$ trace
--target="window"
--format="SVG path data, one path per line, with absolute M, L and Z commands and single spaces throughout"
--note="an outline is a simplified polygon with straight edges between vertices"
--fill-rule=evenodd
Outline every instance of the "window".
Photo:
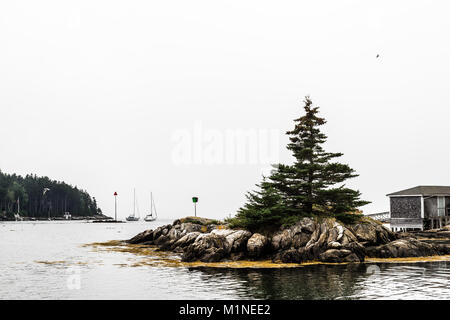
M 445 216 L 445 197 L 439 197 L 441 196 L 437 197 L 437 215 L 440 216 Z

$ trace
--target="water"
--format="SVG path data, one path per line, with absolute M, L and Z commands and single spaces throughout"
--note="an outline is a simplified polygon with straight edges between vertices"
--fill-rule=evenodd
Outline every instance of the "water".
M 133 253 L 96 250 L 83 244 L 119 239 L 127 239 L 146 229 L 171 222 L 160 220 L 151 223 L 137 222 L 118 224 L 99 224 L 73 221 L 49 222 L 12 222 L 0 223 L 0 299 L 450 299 L 450 261 L 405 264 L 315 265 L 292 269 L 225 269 L 148 266 L 128 267 L 137 257 Z

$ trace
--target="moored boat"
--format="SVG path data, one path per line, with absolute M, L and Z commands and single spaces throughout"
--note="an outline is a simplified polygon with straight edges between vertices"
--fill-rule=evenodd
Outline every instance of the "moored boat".
M 151 198 L 150 205 L 151 203 L 150 210 L 150 214 L 146 215 L 144 219 L 147 222 L 155 221 L 157 218 L 157 214 L 155 205 L 152 194 L 151 192 Z
M 125 219 L 128 221 L 139 221 L 139 216 L 136 216 L 136 193 L 134 188 L 134 195 L 133 210 L 133 214 L 132 214 Z

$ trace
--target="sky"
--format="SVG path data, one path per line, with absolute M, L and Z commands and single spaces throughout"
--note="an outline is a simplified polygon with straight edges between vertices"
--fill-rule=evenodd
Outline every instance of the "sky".
M 293 128 L 293 120 L 301 115 L 304 96 L 309 95 L 328 122 L 322 129 L 329 137 L 325 147 L 327 151 L 345 153 L 340 161 L 349 164 L 360 175 L 345 184 L 362 192 L 362 198 L 373 203 L 362 208 L 365 214 L 389 210 L 388 193 L 419 185 L 450 185 L 449 146 L 450 93 L 448 89 L 450 45 L 448 40 L 450 4 L 446 1 L 225 1 L 172 0 L 160 1 L 4 1 L 0 3 L 0 169 L 7 173 L 44 175 L 88 190 L 108 216 L 114 216 L 114 191 L 118 192 L 118 216 L 123 219 L 132 212 L 134 187 L 141 216 L 149 212 L 151 191 L 160 217 L 175 218 L 193 214 L 192 196 L 199 196 L 197 215 L 220 219 L 233 214 L 245 203 L 245 193 L 255 188 L 272 163 L 292 163 L 293 159 L 285 146 L 288 141 L 285 132 Z

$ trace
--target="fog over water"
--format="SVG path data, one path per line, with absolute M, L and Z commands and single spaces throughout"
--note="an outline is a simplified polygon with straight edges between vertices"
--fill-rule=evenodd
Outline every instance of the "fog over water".
M 446 170 L 450 152 L 444 143 L 449 139 L 450 93 L 448 86 L 450 44 L 447 40 L 450 27 L 448 16 L 450 4 L 445 1 L 379 1 L 368 4 L 357 1 L 282 1 L 166 1 L 33 1 L 0 2 L 0 170 L 9 173 L 45 175 L 83 188 L 95 197 L 105 213 L 112 216 L 114 208 L 113 191 L 119 192 L 119 217 L 125 218 L 132 209 L 132 189 L 136 188 L 141 212 L 149 211 L 151 190 L 160 216 L 175 218 L 194 213 L 190 197 L 199 196 L 198 215 L 221 218 L 233 213 L 245 202 L 244 194 L 260 181 L 270 162 L 289 162 L 293 160 L 285 147 L 287 140 L 284 133 L 292 128 L 294 119 L 300 115 L 302 98 L 308 94 L 321 108 L 321 114 L 329 121 L 323 130 L 329 135 L 327 150 L 344 153 L 343 161 L 348 163 L 361 175 L 347 184 L 358 189 L 371 204 L 362 209 L 367 213 L 388 210 L 387 193 L 418 185 L 450 185 L 450 171 Z

